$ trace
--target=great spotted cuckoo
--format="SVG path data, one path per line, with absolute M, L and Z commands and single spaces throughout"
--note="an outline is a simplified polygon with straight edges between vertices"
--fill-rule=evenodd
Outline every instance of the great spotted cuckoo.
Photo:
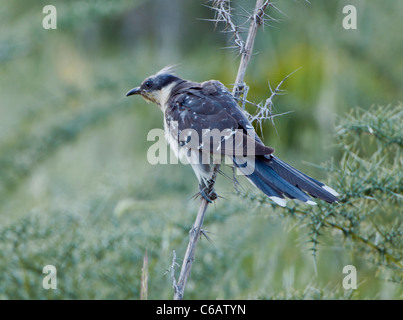
M 200 194 L 210 202 L 218 197 L 213 190 L 206 191 L 213 173 L 213 162 L 217 157 L 230 159 L 233 164 L 250 182 L 281 207 L 286 205 L 285 197 L 299 200 L 312 205 L 316 204 L 311 197 L 321 199 L 330 203 L 338 201 L 338 193 L 333 189 L 301 172 L 272 154 L 274 149 L 265 145 L 256 133 L 246 115 L 230 92 L 223 84 L 216 80 L 212 80 L 199 83 L 182 79 L 175 75 L 170 68 L 165 68 L 155 74 L 145 79 L 141 85 L 130 90 L 125 96 L 140 94 L 146 101 L 156 103 L 164 114 L 164 126 L 165 136 L 173 151 L 177 157 L 186 157 L 191 165 L 199 181 Z

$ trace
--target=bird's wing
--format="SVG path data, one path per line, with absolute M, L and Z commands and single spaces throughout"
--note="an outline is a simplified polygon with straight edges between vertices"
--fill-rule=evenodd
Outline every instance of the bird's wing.
M 259 138 L 255 138 L 256 134 L 252 126 L 244 114 L 227 88 L 218 81 L 213 80 L 200 83 L 185 82 L 177 86 L 171 93 L 165 113 L 166 124 L 172 135 L 178 142 L 180 146 L 200 150 L 206 153 L 218 154 L 232 156 L 245 156 L 268 155 L 273 153 L 273 149 L 264 145 Z

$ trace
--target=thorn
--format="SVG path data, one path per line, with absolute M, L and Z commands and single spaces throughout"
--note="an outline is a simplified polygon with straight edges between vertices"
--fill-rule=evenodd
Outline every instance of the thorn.
M 217 198 L 220 198 L 224 200 L 228 200 L 228 199 L 222 196 L 218 195 L 217 194 Z
M 200 240 L 202 235 L 203 236 L 208 240 L 206 241 L 209 241 L 213 246 L 214 244 L 211 239 L 212 238 L 208 237 L 207 233 L 209 233 L 214 234 L 210 232 L 203 229 L 201 229 L 200 232 Z
M 219 22 L 224 22 L 224 20 L 216 19 L 209 19 L 201 18 L 197 18 L 197 20 L 201 21 L 205 21 L 218 23 Z

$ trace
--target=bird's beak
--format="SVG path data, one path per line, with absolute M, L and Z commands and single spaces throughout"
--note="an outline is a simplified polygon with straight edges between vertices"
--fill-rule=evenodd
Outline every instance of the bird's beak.
M 136 87 L 127 92 L 126 96 L 134 95 L 139 94 L 141 94 L 141 90 L 142 91 L 140 87 Z

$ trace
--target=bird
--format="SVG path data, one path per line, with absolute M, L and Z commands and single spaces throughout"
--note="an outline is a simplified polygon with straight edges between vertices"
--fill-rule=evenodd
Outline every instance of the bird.
M 254 129 L 246 114 L 228 89 L 219 80 L 211 80 L 199 83 L 183 79 L 176 75 L 172 67 L 165 67 L 155 74 L 148 77 L 138 86 L 128 91 L 125 96 L 140 95 L 148 102 L 155 103 L 163 113 L 165 137 L 176 157 L 185 157 L 190 163 L 199 183 L 199 194 L 210 203 L 217 199 L 217 193 L 211 188 L 214 164 L 213 159 L 228 158 L 233 168 L 237 169 L 253 185 L 264 193 L 268 198 L 281 207 L 286 207 L 286 198 L 295 199 L 310 205 L 317 205 L 313 198 L 320 199 L 330 203 L 338 202 L 338 193 L 332 188 L 298 170 L 274 155 L 274 149 L 264 144 Z

